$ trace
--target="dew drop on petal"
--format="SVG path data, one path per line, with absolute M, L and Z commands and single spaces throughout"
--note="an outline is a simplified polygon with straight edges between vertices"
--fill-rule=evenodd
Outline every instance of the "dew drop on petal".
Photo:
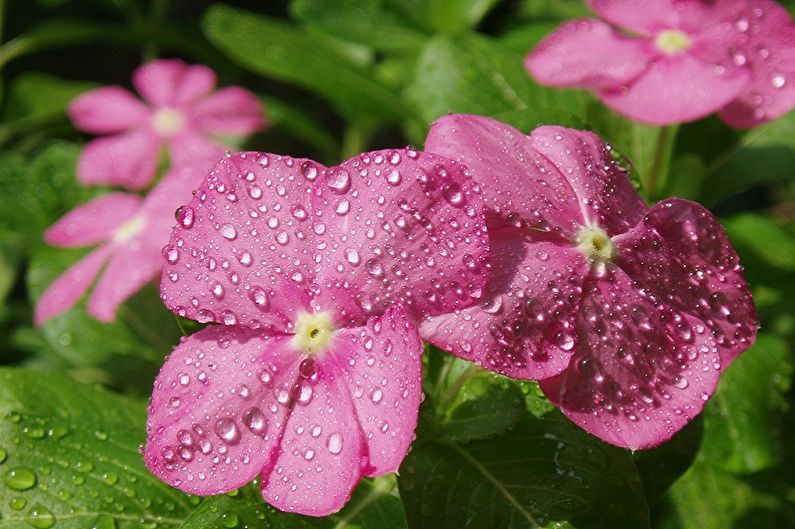
M 234 420 L 230 418 L 221 418 L 216 421 L 214 427 L 214 431 L 219 438 L 228 444 L 232 445 L 237 444 L 240 440 L 240 432 Z
M 342 449 L 343 439 L 342 434 L 338 432 L 332 432 L 327 438 L 326 442 L 326 446 L 330 453 L 335 454 L 335 455 L 340 453 Z
M 237 237 L 237 233 L 235 227 L 227 223 L 222 225 L 219 229 L 219 231 L 223 237 L 229 240 L 233 240 Z

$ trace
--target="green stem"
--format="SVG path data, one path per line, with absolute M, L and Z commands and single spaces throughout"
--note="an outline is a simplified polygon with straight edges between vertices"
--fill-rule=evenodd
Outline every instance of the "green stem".
M 643 179 L 643 185 L 646 195 L 649 200 L 653 200 L 657 197 L 660 190 L 665 184 L 673 148 L 676 130 L 676 126 L 665 126 L 660 128 L 657 138 L 653 162 L 648 174 Z
M 163 28 L 168 9 L 168 0 L 153 0 L 152 5 L 152 11 L 148 23 L 151 28 Z M 155 41 L 146 42 L 143 48 L 142 59 L 143 62 L 147 62 L 156 59 L 159 54 L 159 46 Z
M 439 404 L 438 405 L 440 410 L 445 410 L 449 405 L 453 403 L 456 398 L 467 381 L 468 381 L 482 370 L 479 366 L 472 364 L 466 369 L 444 393 L 439 400 Z

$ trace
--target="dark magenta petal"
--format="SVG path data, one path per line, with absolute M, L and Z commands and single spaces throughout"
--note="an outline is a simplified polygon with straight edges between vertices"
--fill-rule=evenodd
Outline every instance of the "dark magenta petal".
M 151 400 L 147 425 L 148 438 L 145 454 L 146 464 L 152 472 L 165 482 L 186 492 L 197 494 L 217 494 L 238 488 L 253 479 L 275 455 L 285 427 L 290 405 L 293 385 L 298 375 L 299 355 L 288 345 L 289 337 L 271 337 L 251 330 L 210 326 L 184 339 L 169 356 L 156 380 Z
M 362 430 L 359 424 L 346 381 L 333 363 L 318 357 L 311 368 L 302 363 L 301 376 L 295 390 L 296 401 L 291 410 L 280 446 L 280 450 L 273 463 L 263 471 L 261 484 L 262 494 L 266 501 L 280 510 L 314 516 L 325 516 L 341 509 L 350 498 L 355 486 L 360 480 L 367 465 L 367 450 Z
M 310 161 L 261 153 L 240 153 L 221 160 L 198 189 L 192 200 L 179 211 L 177 223 L 164 254 L 166 258 L 161 285 L 161 295 L 166 305 L 180 315 L 203 322 L 213 321 L 231 325 L 270 326 L 285 330 L 299 310 L 309 311 L 310 292 L 309 285 L 313 282 L 315 266 L 312 250 L 311 201 L 314 179 L 307 178 L 308 168 L 317 171 L 324 168 Z
M 583 281 L 589 269 L 589 264 L 575 247 L 565 244 L 528 238 L 515 228 L 491 229 L 492 273 L 485 289 L 482 303 L 473 307 L 426 319 L 420 328 L 423 337 L 439 347 L 491 370 L 516 378 L 529 379 L 542 379 L 556 375 L 567 367 L 576 342 L 576 320 Z
M 755 340 L 758 324 L 751 293 L 743 274 L 739 259 L 723 229 L 712 214 L 702 206 L 686 200 L 673 198 L 662 202 L 650 210 L 638 226 L 617 240 L 618 254 L 616 261 L 636 283 L 659 303 L 691 316 L 699 321 L 713 338 L 725 368 L 731 360 L 749 347 Z
M 487 273 L 484 264 L 489 248 L 479 187 L 459 164 L 439 156 L 408 149 L 397 149 L 365 153 L 319 175 L 314 204 L 319 216 L 307 223 L 314 235 L 317 260 L 318 304 L 324 310 L 334 309 L 339 320 L 361 325 L 369 315 L 381 313 L 389 303 L 402 302 L 415 318 L 452 311 L 472 304 L 479 297 Z
M 648 44 L 644 41 L 621 34 L 608 25 L 598 20 L 584 19 L 565 23 L 537 45 L 525 59 L 525 67 L 538 82 L 547 85 L 561 87 L 577 87 L 595 89 L 609 88 L 627 84 L 643 72 L 654 55 Z
M 650 296 L 620 269 L 610 265 L 602 277 L 591 277 L 585 289 L 578 322 L 579 342 L 569 368 L 558 376 L 540 382 L 542 390 L 570 419 L 591 433 L 612 444 L 633 449 L 651 448 L 665 442 L 700 412 L 717 385 L 721 364 L 715 339 L 696 319 L 669 307 Z
M 542 126 L 533 130 L 529 137 L 531 145 L 551 161 L 566 178 L 578 199 L 583 216 L 588 224 L 597 224 L 611 236 L 622 233 L 635 226 L 648 209 L 628 178 L 625 170 L 613 160 L 612 155 L 607 145 L 594 133 L 556 126 Z
M 364 433 L 368 452 L 368 466 L 365 473 L 369 476 L 378 476 L 397 470 L 413 439 L 422 392 L 421 381 L 423 344 L 416 328 L 408 314 L 401 307 L 390 307 L 383 315 L 370 318 L 365 326 L 342 329 L 335 336 L 335 342 L 330 354 L 336 363 L 337 368 L 351 395 L 357 419 Z

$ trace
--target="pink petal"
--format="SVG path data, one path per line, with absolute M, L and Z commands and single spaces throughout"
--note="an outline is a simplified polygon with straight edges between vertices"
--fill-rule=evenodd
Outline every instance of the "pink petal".
M 36 304 L 34 318 L 35 323 L 38 327 L 45 322 L 70 308 L 79 300 L 89 287 L 93 280 L 112 251 L 111 246 L 103 246 L 90 253 L 55 279 L 39 299 Z
M 69 116 L 77 128 L 86 132 L 97 134 L 115 133 L 145 125 L 151 119 L 151 113 L 148 107 L 129 92 L 121 87 L 111 86 L 90 91 L 79 96 L 73 100 L 68 109 Z
M 556 375 L 567 367 L 576 342 L 576 322 L 581 288 L 590 266 L 575 247 L 528 236 L 515 228 L 491 229 L 491 275 L 483 296 L 484 302 L 477 306 L 427 319 L 421 326 L 421 336 L 435 345 L 460 357 L 477 363 L 487 369 L 520 379 L 542 379 Z
M 143 189 L 151 181 L 157 167 L 161 141 L 157 136 L 148 131 L 138 130 L 93 140 L 86 145 L 78 163 L 77 174 L 80 182 L 86 185 L 117 185 L 136 190 Z
M 567 179 L 557 169 L 553 163 L 535 149 L 527 136 L 510 126 L 487 117 L 459 114 L 454 114 L 440 118 L 434 122 L 426 139 L 425 150 L 453 159 L 465 165 L 482 188 L 487 205 L 508 224 L 521 224 L 531 231 L 557 233 L 566 238 L 573 238 L 584 222 L 578 199 Z
M 561 26 L 537 45 L 525 59 L 525 67 L 540 84 L 563 87 L 579 87 L 595 89 L 609 88 L 628 83 L 644 71 L 653 54 L 646 42 L 622 35 L 606 24 L 594 19 L 583 19 L 569 22 Z
M 406 454 L 413 439 L 421 397 L 422 354 L 423 345 L 416 328 L 403 308 L 391 307 L 382 316 L 371 318 L 364 327 L 342 329 L 336 334 L 333 348 L 330 352 L 352 395 L 355 412 L 366 439 L 369 462 L 367 476 L 379 476 L 397 470 Z
M 746 70 L 734 68 L 721 69 L 713 63 L 703 62 L 688 54 L 662 57 L 652 63 L 648 70 L 628 86 L 602 92 L 598 95 L 604 103 L 616 111 L 635 120 L 656 125 L 667 125 L 696 120 L 718 110 L 744 91 L 750 77 Z
M 189 129 L 172 137 L 168 143 L 168 150 L 172 166 L 181 167 L 190 166 L 200 170 L 206 175 L 219 161 L 224 156 L 226 148 L 202 134 Z
M 126 240 L 115 242 L 117 249 L 91 295 L 88 305 L 88 312 L 100 321 L 113 321 L 118 308 L 123 302 L 147 283 L 160 276 L 163 265 L 162 248 L 168 240 L 174 224 L 174 212 L 181 204 L 189 199 L 194 185 L 199 183 L 198 174 L 175 174 L 171 172 L 147 196 L 137 215 L 140 219 L 139 231 Z
M 199 187 L 195 196 L 183 210 L 164 254 L 168 260 L 165 264 L 161 286 L 161 294 L 165 304 L 180 315 L 204 322 L 212 321 L 255 326 L 267 325 L 284 331 L 300 309 L 311 313 L 309 287 L 314 279 L 315 264 L 311 256 L 312 246 L 309 242 L 313 237 L 311 195 L 317 172 L 325 169 L 316 162 L 254 152 L 235 154 L 220 161 Z
M 617 262 L 634 281 L 660 302 L 698 320 L 698 326 L 693 329 L 686 327 L 680 332 L 688 334 L 705 326 L 715 343 L 724 367 L 754 342 L 758 325 L 750 290 L 744 278 L 739 260 L 720 224 L 710 212 L 698 204 L 675 198 L 658 203 L 632 231 L 616 239 L 618 254 Z
M 141 205 L 141 199 L 136 195 L 119 192 L 110 192 L 75 208 L 63 216 L 45 232 L 44 239 L 48 244 L 64 247 L 78 247 L 92 245 L 107 239 L 112 235 L 114 231 L 131 217 Z
M 600 138 L 593 133 L 554 126 L 542 126 L 533 130 L 529 137 L 533 147 L 551 161 L 568 180 L 580 202 L 584 217 L 589 224 L 595 223 L 604 229 L 612 236 L 626 231 L 636 225 L 648 208 L 635 190 L 623 169 L 615 163 L 608 147 Z
M 749 6 L 760 10 L 762 16 L 758 17 L 751 13 L 742 20 L 751 21 L 747 31 L 748 38 L 744 42 L 739 53 L 751 69 L 753 79 L 747 88 L 733 101 L 720 111 L 720 117 L 732 126 L 744 128 L 749 128 L 779 117 L 795 108 L 795 25 L 783 6 L 771 1 L 754 1 Z
M 589 5 L 604 19 L 614 24 L 643 35 L 649 35 L 665 29 L 697 30 L 707 25 L 712 21 L 708 4 L 702 0 L 588 0 Z
M 591 280 L 585 289 L 578 326 L 580 340 L 569 368 L 557 377 L 540 381 L 541 388 L 550 400 L 561 409 L 567 417 L 591 433 L 612 444 L 633 449 L 651 448 L 668 440 L 699 413 L 717 385 L 720 359 L 714 348 L 716 344 L 709 333 L 681 333 L 683 327 L 697 327 L 696 319 L 666 307 L 643 295 L 638 287 L 617 267 L 609 266 L 605 276 Z
M 266 501 L 281 510 L 314 516 L 325 516 L 342 508 L 349 499 L 355 486 L 360 480 L 367 461 L 367 449 L 351 398 L 341 374 L 337 372 L 333 363 L 319 359 L 313 366 L 314 374 L 298 383 L 297 401 L 292 408 L 280 445 L 280 450 L 273 464 L 262 473 L 262 494 Z
M 255 95 L 247 90 L 237 87 L 228 87 L 218 91 L 197 103 L 193 110 L 194 118 L 198 127 L 202 130 L 217 135 L 247 135 L 259 130 L 264 124 L 262 105 Z
M 213 71 L 204 66 L 190 66 L 178 59 L 169 59 L 165 60 L 155 60 L 141 66 L 133 73 L 133 83 L 137 91 L 149 102 L 159 107 L 168 106 L 181 106 L 192 102 L 209 93 L 215 85 L 216 77 Z
M 290 390 L 297 376 L 298 356 L 288 344 L 289 337 L 264 335 L 260 332 L 237 327 L 233 329 L 210 326 L 184 339 L 169 356 L 156 379 L 151 401 L 147 425 L 148 439 L 145 454 L 146 465 L 158 478 L 183 491 L 196 494 L 217 494 L 238 488 L 251 480 L 272 460 L 283 433 L 290 404 Z
M 483 265 L 487 256 L 487 237 L 479 189 L 459 164 L 439 156 L 407 149 L 365 153 L 326 171 L 318 177 L 315 208 L 323 215 L 312 223 L 311 228 L 322 246 L 322 261 L 318 261 L 317 278 L 320 289 L 317 299 L 319 306 L 327 310 L 334 309 L 339 321 L 360 325 L 368 315 L 380 313 L 388 303 L 401 302 L 418 318 L 428 314 L 438 314 L 471 305 L 480 294 L 487 271 Z

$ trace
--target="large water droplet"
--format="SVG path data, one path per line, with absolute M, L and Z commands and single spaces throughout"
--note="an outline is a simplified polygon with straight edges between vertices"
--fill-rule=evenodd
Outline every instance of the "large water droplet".
M 340 453 L 342 449 L 343 438 L 341 433 L 337 432 L 332 432 L 328 437 L 326 441 L 326 446 L 330 453 L 335 454 L 335 455 Z
M 32 488 L 37 484 L 37 477 L 33 470 L 26 467 L 18 467 L 9 470 L 4 477 L 4 481 L 7 486 L 13 490 L 22 491 Z
M 54 526 L 56 522 L 56 518 L 52 512 L 40 503 L 35 503 L 28 512 L 26 522 L 35 529 L 48 529 Z
M 259 408 L 255 407 L 251 407 L 243 413 L 242 418 L 243 423 L 256 435 L 262 435 L 266 433 L 268 425 L 268 421 L 267 420 Z
M 229 240 L 234 240 L 237 235 L 236 229 L 232 225 L 227 223 L 222 225 L 219 229 L 219 231 L 223 237 Z
M 214 427 L 214 431 L 218 437 L 228 444 L 232 445 L 237 444 L 240 440 L 240 432 L 234 420 L 230 418 L 221 418 L 216 421 Z
M 339 194 L 347 192 L 350 187 L 350 181 L 351 183 L 350 175 L 346 169 L 338 167 L 338 168 L 333 169 L 328 180 L 328 186 L 335 192 Z

